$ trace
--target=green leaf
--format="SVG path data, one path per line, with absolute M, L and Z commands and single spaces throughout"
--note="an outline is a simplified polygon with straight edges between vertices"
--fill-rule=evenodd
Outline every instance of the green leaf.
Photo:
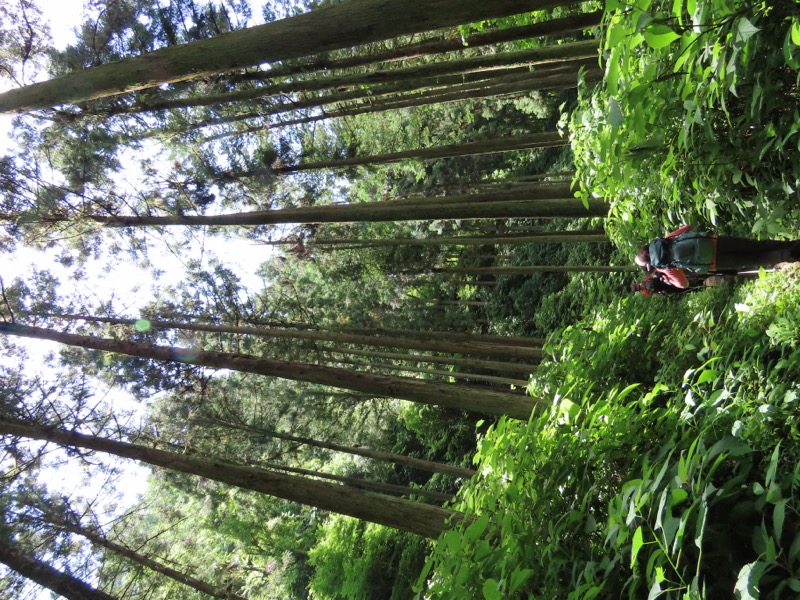
M 730 456 L 737 457 L 745 455 L 752 452 L 752 448 L 745 442 L 741 438 L 733 436 L 728 436 L 715 443 L 709 450 L 706 456 L 708 461 L 720 454 L 725 453 Z
M 800 533 L 797 533 L 792 543 L 788 553 L 789 559 L 790 561 L 794 561 L 800 554 Z
M 674 506 L 682 502 L 688 498 L 688 492 L 681 488 L 676 488 L 671 491 L 670 496 L 670 507 Z
M 489 522 L 489 514 L 482 514 L 475 521 L 468 526 L 463 536 L 463 542 L 466 543 L 477 540 L 486 529 Z
M 514 592 L 522 586 L 530 577 L 533 573 L 533 569 L 525 569 L 515 568 L 511 575 L 510 580 L 510 592 Z
M 747 40 L 760 30 L 759 28 L 755 26 L 746 18 L 742 17 L 737 24 L 737 30 L 736 39 L 743 42 Z
M 669 45 L 680 38 L 681 36 L 674 32 L 669 26 L 662 24 L 655 24 L 648 27 L 644 34 L 645 39 L 648 45 L 654 49 L 660 49 Z
M 613 98 L 609 98 L 609 111 L 608 120 L 612 127 L 615 129 L 619 128 L 624 122 L 624 117 L 622 111 L 618 102 Z
M 643 533 L 642 526 L 639 526 L 636 530 L 633 537 L 632 541 L 631 558 L 631 569 L 635 566 L 637 557 L 640 550 L 644 543 L 643 538 Z
M 770 503 L 775 504 L 782 499 L 782 491 L 780 486 L 775 483 L 771 484 L 767 493 L 766 500 Z
M 785 509 L 787 500 L 782 500 L 775 504 L 773 515 L 773 534 L 776 540 L 780 540 L 782 532 L 785 516 Z
M 426 562 L 418 579 L 414 587 L 414 592 L 420 592 L 423 588 L 424 585 L 433 566 L 434 562 L 434 557 L 432 554 Z
M 680 526 L 680 520 L 676 517 L 671 516 L 663 520 L 663 536 L 666 546 L 671 545 Z
M 738 599 L 742 600 L 758 600 L 759 596 L 758 583 L 767 566 L 764 562 L 755 561 L 755 562 L 744 565 L 739 572 L 736 584 L 734 590 Z
M 609 94 L 613 96 L 618 93 L 618 86 L 620 62 L 617 57 L 613 56 L 618 53 L 612 50 L 612 54 L 607 63 L 606 83 Z
M 456 530 L 452 530 L 447 532 L 444 536 L 444 540 L 447 546 L 449 551 L 454 554 L 458 553 L 460 550 L 462 545 L 461 541 L 461 537 Z
M 794 20 L 790 31 L 791 41 L 796 45 L 800 46 L 800 20 Z
M 713 369 L 707 369 L 702 371 L 699 377 L 698 376 L 697 384 L 701 384 L 709 382 L 714 380 L 718 377 L 719 373 Z
M 613 48 L 619 44 L 625 37 L 628 33 L 628 30 L 620 24 L 617 23 L 609 27 L 606 38 L 606 48 L 609 49 Z
M 486 600 L 501 600 L 501 595 L 499 589 L 499 585 L 497 581 L 490 578 L 485 581 L 483 585 L 483 595 Z
M 645 29 L 653 20 L 653 18 L 651 14 L 647 12 L 641 12 L 638 17 L 635 27 L 636 31 L 641 31 Z
M 778 443 L 775 448 L 771 457 L 769 466 L 767 470 L 765 485 L 766 488 L 770 488 L 773 481 L 774 481 L 776 473 L 780 450 L 780 443 Z

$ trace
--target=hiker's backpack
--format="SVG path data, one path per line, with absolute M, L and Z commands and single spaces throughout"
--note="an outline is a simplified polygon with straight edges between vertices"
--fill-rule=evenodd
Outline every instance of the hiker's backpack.
M 649 246 L 650 264 L 657 269 L 669 269 L 674 267 L 671 254 L 672 240 L 668 238 L 663 238 L 659 237 L 652 241 Z
M 713 260 L 713 248 L 709 243 L 707 234 L 700 232 L 687 232 L 672 238 L 656 238 L 649 246 L 650 264 L 657 269 L 666 269 L 679 268 L 689 272 L 700 273 L 706 273 Z

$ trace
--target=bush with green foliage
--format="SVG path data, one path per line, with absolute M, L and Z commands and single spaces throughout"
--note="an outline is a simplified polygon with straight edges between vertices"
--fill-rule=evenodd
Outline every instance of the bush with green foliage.
M 797 109 L 800 62 L 800 22 L 795 1 L 747 2 L 740 0 L 638 0 L 624 4 L 614 0 L 607 3 L 602 50 L 606 66 L 604 84 L 588 91 L 570 123 L 581 195 L 607 198 L 611 204 L 609 231 L 620 245 L 636 245 L 641 236 L 651 237 L 680 222 L 707 222 L 730 232 L 793 236 L 800 226 L 800 210 L 797 206 L 800 182 L 800 163 L 795 159 L 800 139 L 800 113 Z
M 309 586 L 310 598 L 317 600 L 370 600 L 376 598 L 391 600 L 402 600 L 410 597 L 412 584 L 424 561 L 424 556 L 429 543 L 424 538 L 340 515 L 330 516 L 323 529 L 323 534 L 319 542 L 310 552 L 310 562 L 316 569 Z
M 555 358 L 533 377 L 531 392 L 554 400 L 551 409 L 532 417 L 529 423 L 503 419 L 491 427 L 480 444 L 476 460 L 480 471 L 456 505 L 475 519 L 442 535 L 417 584 L 421 598 L 725 598 L 786 598 L 800 592 L 800 444 L 798 400 L 800 389 L 800 289 L 796 271 L 769 274 L 736 290 L 712 290 L 679 299 L 628 297 L 565 330 L 550 352 Z

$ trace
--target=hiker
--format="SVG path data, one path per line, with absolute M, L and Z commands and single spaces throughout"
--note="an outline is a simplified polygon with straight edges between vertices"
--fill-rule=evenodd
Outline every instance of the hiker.
M 755 269 L 773 266 L 779 263 L 800 260 L 800 240 L 783 241 L 771 240 L 754 240 L 725 236 L 717 236 L 702 232 L 694 232 L 691 225 L 685 225 L 675 231 L 640 248 L 635 259 L 636 264 L 649 273 L 656 271 L 662 273 L 664 281 L 679 288 L 690 288 L 689 276 L 696 274 L 719 273 L 734 273 L 744 269 Z

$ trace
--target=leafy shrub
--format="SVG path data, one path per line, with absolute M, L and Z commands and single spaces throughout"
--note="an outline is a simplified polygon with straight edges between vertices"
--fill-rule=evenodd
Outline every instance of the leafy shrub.
M 608 198 L 611 203 L 610 231 L 619 244 L 636 245 L 639 236 L 651 237 L 679 222 L 707 222 L 732 232 L 790 236 L 800 226 L 800 212 L 796 205 L 800 173 L 796 155 L 800 129 L 797 106 L 800 59 L 800 26 L 794 2 L 700 1 L 637 0 L 630 3 L 607 2 L 603 53 L 607 63 L 604 84 L 590 92 L 572 118 L 571 129 L 582 195 Z
M 428 541 L 417 536 L 339 515 L 333 515 L 328 519 L 319 543 L 310 551 L 310 563 L 316 568 L 309 587 L 310 597 L 319 600 L 370 600 L 374 598 L 384 598 L 388 600 L 402 600 L 412 596 L 411 585 L 423 562 Z
M 800 438 L 797 406 L 800 377 L 800 293 L 795 273 L 772 273 L 733 292 L 713 291 L 675 302 L 630 297 L 563 332 L 560 349 L 550 348 L 556 359 L 533 376 L 532 393 L 553 398 L 552 408 L 524 423 L 503 418 L 488 430 L 476 456 L 479 472 L 462 495 L 459 508 L 478 518 L 442 534 L 417 584 L 425 598 L 706 598 L 737 597 L 786 598 L 800 590 Z

